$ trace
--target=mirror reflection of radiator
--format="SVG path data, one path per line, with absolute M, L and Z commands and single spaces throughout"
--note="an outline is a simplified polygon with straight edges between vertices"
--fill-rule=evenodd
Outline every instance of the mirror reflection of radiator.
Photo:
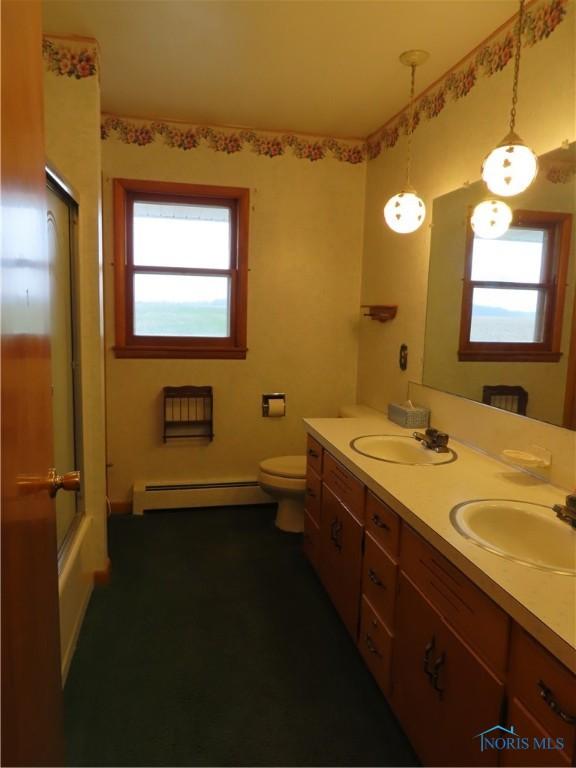
M 528 400 L 528 393 L 522 386 L 498 385 L 484 385 L 482 393 L 482 402 L 485 404 L 522 415 L 526 415 L 527 404 Z

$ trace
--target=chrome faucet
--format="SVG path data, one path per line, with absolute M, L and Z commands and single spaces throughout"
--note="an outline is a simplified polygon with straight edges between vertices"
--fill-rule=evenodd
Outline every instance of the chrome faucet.
M 449 452 L 448 444 L 449 438 L 448 434 L 440 431 L 434 428 L 426 428 L 425 433 L 415 432 L 413 433 L 413 437 L 424 445 L 428 449 L 432 450 L 438 453 Z
M 575 528 L 576 528 L 576 492 L 566 496 L 565 505 L 560 505 L 558 504 L 553 506 L 553 509 L 559 519 Z

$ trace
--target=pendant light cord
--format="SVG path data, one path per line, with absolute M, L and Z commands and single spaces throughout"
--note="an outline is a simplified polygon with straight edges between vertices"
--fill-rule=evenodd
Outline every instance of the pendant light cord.
M 518 97 L 518 88 L 522 33 L 524 14 L 524 6 L 525 0 L 520 0 L 520 4 L 518 18 L 516 38 L 516 45 L 514 65 L 514 73 L 512 97 L 512 103 L 510 119 L 510 132 L 513 133 L 514 131 L 516 119 L 516 108 Z
M 408 130 L 407 164 L 406 169 L 406 189 L 411 189 L 410 179 L 412 146 L 412 136 L 414 128 L 414 104 L 415 82 L 415 73 L 416 65 L 411 63 L 411 80 L 410 103 Z

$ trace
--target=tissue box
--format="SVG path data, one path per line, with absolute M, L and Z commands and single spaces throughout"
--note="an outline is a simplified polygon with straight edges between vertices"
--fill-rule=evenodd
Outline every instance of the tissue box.
M 410 407 L 406 405 L 402 405 L 395 403 L 388 404 L 388 418 L 395 423 L 403 427 L 417 427 L 424 428 L 429 425 L 429 421 L 430 413 L 429 409 L 423 407 L 417 406 Z

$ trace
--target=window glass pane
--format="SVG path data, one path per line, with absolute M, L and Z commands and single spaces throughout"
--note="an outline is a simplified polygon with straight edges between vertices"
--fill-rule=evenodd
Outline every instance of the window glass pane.
M 511 227 L 504 235 L 496 239 L 484 239 L 475 237 L 473 244 L 471 279 L 481 281 L 515 282 L 532 283 L 541 282 L 543 276 L 544 256 L 548 234 L 545 230 Z
M 230 279 L 226 277 L 215 277 L 135 274 L 134 279 L 134 335 L 139 336 L 196 337 L 228 337 L 230 333 Z
M 543 312 L 541 292 L 536 290 L 492 289 L 474 288 L 470 340 L 474 342 L 514 342 L 533 343 L 542 341 L 542 326 Z
M 231 238 L 230 209 L 222 206 L 188 205 L 188 204 L 135 202 L 133 222 L 133 257 L 135 265 L 195 268 L 226 269 L 230 268 Z

